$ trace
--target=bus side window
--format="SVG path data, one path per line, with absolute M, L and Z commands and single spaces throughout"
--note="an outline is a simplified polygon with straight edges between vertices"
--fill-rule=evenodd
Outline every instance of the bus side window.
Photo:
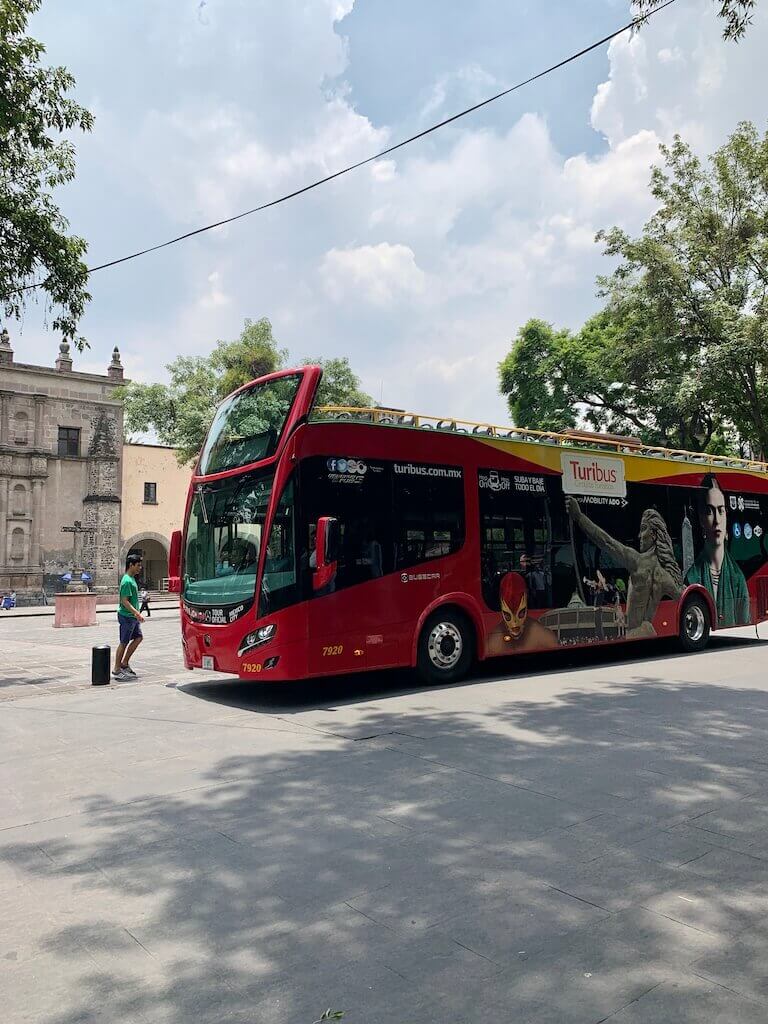
M 484 600 L 488 608 L 499 610 L 499 582 L 507 572 L 517 572 L 526 578 L 529 607 L 535 609 L 552 607 L 551 530 L 547 500 L 544 492 L 535 490 L 519 491 L 513 485 L 514 477 L 501 472 L 481 469 L 478 474 L 479 494 L 481 557 L 481 586 Z M 526 487 L 538 487 L 534 478 L 526 477 Z
M 302 592 L 308 597 L 317 597 L 312 588 L 311 580 L 316 522 L 322 516 L 332 516 L 338 521 L 340 538 L 334 592 L 380 577 L 392 571 L 393 563 L 391 530 L 391 469 L 387 463 L 334 457 L 314 456 L 301 461 L 302 549 L 300 564 L 304 579 Z
M 395 550 L 395 569 L 404 569 L 428 560 L 453 554 L 460 549 L 464 541 L 465 525 L 463 473 L 458 467 L 428 466 L 396 463 L 393 478 L 393 515 Z

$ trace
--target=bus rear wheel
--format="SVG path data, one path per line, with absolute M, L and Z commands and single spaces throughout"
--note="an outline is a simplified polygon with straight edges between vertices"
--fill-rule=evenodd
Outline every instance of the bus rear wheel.
M 448 608 L 434 612 L 424 625 L 419 639 L 417 659 L 417 668 L 422 678 L 430 685 L 449 684 L 459 681 L 467 674 L 474 656 L 474 633 L 471 625 L 464 615 L 454 609 Z
M 704 648 L 708 641 L 711 629 L 709 608 L 702 596 L 694 595 L 687 599 L 682 609 L 679 630 L 679 645 L 685 652 L 695 652 Z

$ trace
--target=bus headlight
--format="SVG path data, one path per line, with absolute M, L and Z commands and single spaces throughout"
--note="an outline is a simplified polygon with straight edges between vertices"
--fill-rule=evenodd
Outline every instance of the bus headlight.
M 252 632 L 246 635 L 243 640 L 238 651 L 238 656 L 240 656 L 256 647 L 260 646 L 272 639 L 276 636 L 277 628 L 275 624 L 267 624 Z

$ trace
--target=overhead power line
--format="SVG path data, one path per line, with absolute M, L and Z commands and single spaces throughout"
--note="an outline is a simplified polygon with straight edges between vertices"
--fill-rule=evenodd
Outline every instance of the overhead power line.
M 378 152 L 279 197 L 232 216 L 203 226 L 157 244 L 116 259 L 88 268 L 88 275 L 130 261 L 151 253 L 289 201 L 375 161 L 379 160 L 459 120 L 564 67 L 617 37 L 635 28 L 671 5 L 676 0 L 667 0 L 652 11 L 631 21 L 595 42 L 522 81 L 452 115 L 411 136 L 396 143 Z M 35 284 L 26 287 L 35 289 L 41 285 Z

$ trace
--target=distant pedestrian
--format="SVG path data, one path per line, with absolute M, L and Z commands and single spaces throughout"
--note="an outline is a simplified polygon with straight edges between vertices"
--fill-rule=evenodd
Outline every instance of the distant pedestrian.
M 149 608 L 150 596 L 148 591 L 146 588 L 142 588 L 140 595 L 141 600 L 140 613 L 145 614 L 147 618 L 151 617 L 150 606 Z
M 130 666 L 130 659 L 143 639 L 141 624 L 144 620 L 139 608 L 139 593 L 135 577 L 142 571 L 142 560 L 140 555 L 130 553 L 126 560 L 125 572 L 120 583 L 118 612 L 117 612 L 119 627 L 119 643 L 116 650 L 113 677 L 119 681 L 127 681 L 136 678 L 136 674 Z

